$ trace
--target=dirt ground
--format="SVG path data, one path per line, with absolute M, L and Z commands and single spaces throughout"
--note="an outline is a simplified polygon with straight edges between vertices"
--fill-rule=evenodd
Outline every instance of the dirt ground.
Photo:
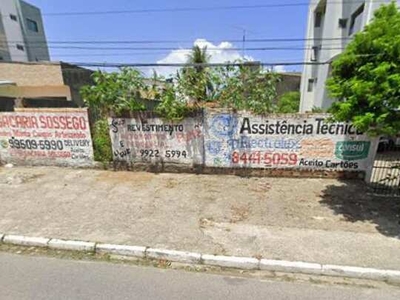
M 0 232 L 29 235 L 90 240 L 94 241 L 148 246 L 172 249 L 231 255 L 260 256 L 270 258 L 400 269 L 400 202 L 394 198 L 377 198 L 367 194 L 365 186 L 357 181 L 344 182 L 328 179 L 247 178 L 217 175 L 163 174 L 139 173 L 40 167 L 34 168 L 17 168 L 0 168 Z

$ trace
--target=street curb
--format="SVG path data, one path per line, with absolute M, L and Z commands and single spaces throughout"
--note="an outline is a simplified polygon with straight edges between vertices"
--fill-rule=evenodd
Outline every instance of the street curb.
M 298 273 L 314 274 L 318 275 L 322 273 L 323 269 L 322 265 L 317 263 L 312 263 L 293 261 L 274 260 L 264 259 L 260 259 L 260 269 L 263 270 L 283 272 Z
M 124 256 L 131 256 L 141 258 L 145 258 L 146 252 L 146 247 L 130 246 L 124 245 L 102 244 L 97 244 L 96 247 L 95 252 L 98 253 L 112 254 Z
M 390 270 L 384 270 L 369 268 L 365 268 L 348 266 L 326 265 L 322 265 L 322 271 L 323 275 L 332 276 L 342 276 L 353 278 L 365 279 L 369 279 L 381 281 L 391 281 L 400 282 L 400 271 Z
M 293 273 L 299 273 L 303 274 L 353 278 L 400 283 L 400 271 L 394 270 L 385 270 L 381 269 L 323 264 L 293 261 L 262 259 L 247 257 L 223 256 L 162 249 L 158 249 L 139 246 L 104 244 L 83 241 L 54 239 L 39 237 L 33 237 L 14 235 L 0 234 L 0 243 L 23 246 L 48 247 L 54 249 L 109 254 L 134 257 L 140 259 L 152 259 L 165 260 L 188 264 L 205 265 L 230 268 L 250 270 L 266 270 L 274 272 Z
M 196 264 L 200 264 L 201 262 L 201 254 L 199 253 L 195 253 L 180 251 L 171 250 L 159 249 L 148 248 L 146 251 L 146 257 L 152 259 L 162 259 L 177 262 Z
M 50 239 L 49 243 L 48 244 L 49 248 L 60 250 L 69 250 L 76 251 L 91 252 L 95 252 L 95 249 L 96 243 L 92 242 L 78 241 L 69 240 L 55 239 Z
M 40 247 L 47 247 L 50 240 L 50 239 L 46 238 L 36 237 L 30 237 L 15 235 L 5 235 L 3 238 L 3 243 L 17 245 L 25 246 Z
M 208 255 L 204 254 L 203 256 L 202 254 L 202 260 L 203 264 L 224 267 L 240 269 L 255 270 L 259 269 L 260 260 L 253 258 L 244 257 L 224 256 Z

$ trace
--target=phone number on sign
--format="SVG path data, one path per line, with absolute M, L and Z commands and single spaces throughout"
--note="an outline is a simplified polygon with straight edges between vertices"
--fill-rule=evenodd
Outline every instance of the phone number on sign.
M 168 158 L 182 158 L 180 157 L 187 158 L 188 156 L 187 151 L 171 150 L 166 150 L 163 156 L 163 157 Z M 161 157 L 161 154 L 159 150 L 140 150 L 140 156 L 143 158 L 157 158 Z
M 234 152 L 231 159 L 232 163 L 237 164 L 254 164 L 277 165 L 288 165 L 290 166 L 297 165 L 298 157 L 296 153 L 273 153 L 269 152 L 263 153 L 262 152 L 244 153 Z
M 41 150 L 63 150 L 64 148 L 63 142 L 59 140 L 38 140 L 40 141 L 26 139 L 26 140 L 21 139 L 21 140 L 13 138 L 8 141 L 10 148 L 14 149 Z

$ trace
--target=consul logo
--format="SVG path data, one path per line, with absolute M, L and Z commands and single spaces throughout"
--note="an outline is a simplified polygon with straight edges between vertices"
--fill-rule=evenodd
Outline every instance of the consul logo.
M 370 142 L 369 142 L 347 141 L 349 142 L 337 142 L 336 147 L 335 154 L 337 158 L 347 160 L 357 160 L 366 159 L 368 156 L 371 143 L 372 142 Z

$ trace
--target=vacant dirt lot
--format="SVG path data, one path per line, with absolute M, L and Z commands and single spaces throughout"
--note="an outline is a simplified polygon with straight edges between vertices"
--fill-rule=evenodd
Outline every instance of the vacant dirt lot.
M 327 179 L 242 178 L 233 176 L 192 175 L 184 174 L 159 174 L 52 168 L 0 168 L 0 232 L 19 234 L 90 240 L 104 242 L 119 243 L 233 255 L 261 256 L 271 258 L 309 261 L 400 269 L 400 245 L 399 202 L 389 198 L 378 199 L 367 195 L 363 184 L 356 182 L 343 182 Z

